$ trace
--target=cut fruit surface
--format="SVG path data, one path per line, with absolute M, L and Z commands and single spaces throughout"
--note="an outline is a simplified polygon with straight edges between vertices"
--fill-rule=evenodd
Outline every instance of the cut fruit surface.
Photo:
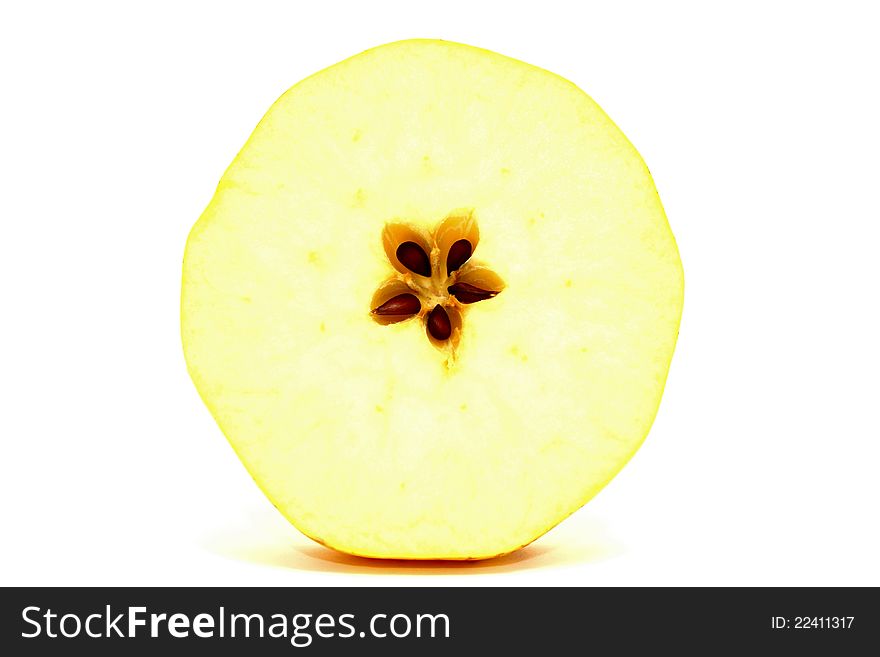
M 389 44 L 355 56 L 297 84 L 274 104 L 224 175 L 209 205 L 190 233 L 184 258 L 181 317 L 185 358 L 196 388 L 249 472 L 278 509 L 304 534 L 341 551 L 371 557 L 427 559 L 483 558 L 509 552 L 534 540 L 592 498 L 625 464 L 645 438 L 657 411 L 675 345 L 683 299 L 683 277 L 678 252 L 650 174 L 636 150 L 597 105 L 572 83 L 541 69 L 477 48 L 440 41 L 415 40 Z

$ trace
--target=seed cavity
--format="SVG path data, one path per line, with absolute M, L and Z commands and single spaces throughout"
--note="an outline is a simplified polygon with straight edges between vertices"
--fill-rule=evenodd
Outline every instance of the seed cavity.
M 447 288 L 448 292 L 456 298 L 461 304 L 470 304 L 492 298 L 498 294 L 498 291 L 485 290 L 477 286 L 462 282 L 459 282 Z
M 440 263 L 441 271 L 445 271 L 447 277 L 462 267 L 471 257 L 478 248 L 480 236 L 479 230 L 473 209 L 463 208 L 453 211 L 444 219 L 440 223 L 432 233 L 433 243 L 440 251 Z
M 372 311 L 373 314 L 383 316 L 410 316 L 418 313 L 421 309 L 421 303 L 417 296 L 408 293 L 404 293 L 393 297 Z
M 437 304 L 429 314 L 427 320 L 427 329 L 430 335 L 435 339 L 439 341 L 446 341 L 450 336 L 452 331 L 452 327 L 450 319 L 446 311 L 442 306 Z
M 431 270 L 430 259 L 421 246 L 414 242 L 410 241 L 405 241 L 399 245 L 396 251 L 397 259 L 409 270 L 422 276 L 431 277 Z
M 471 256 L 473 252 L 472 244 L 467 239 L 460 239 L 453 244 L 450 249 L 447 258 L 447 276 L 458 270 Z
M 493 298 L 506 288 L 504 281 L 485 264 L 472 260 L 481 238 L 473 208 L 453 210 L 433 229 L 420 224 L 397 221 L 386 223 L 382 231 L 382 243 L 385 254 L 394 271 L 374 292 L 370 305 L 373 321 L 384 326 L 401 322 L 412 322 L 417 318 L 431 344 L 447 357 L 446 364 L 454 363 L 458 356 L 469 304 Z

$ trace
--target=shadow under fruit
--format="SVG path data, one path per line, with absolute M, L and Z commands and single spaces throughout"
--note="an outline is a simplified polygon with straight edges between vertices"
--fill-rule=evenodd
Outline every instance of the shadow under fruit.
M 303 533 L 335 549 L 355 555 L 401 559 L 481 559 L 509 552 L 536 539 L 593 497 L 623 467 L 645 438 L 657 411 L 676 340 L 683 301 L 683 275 L 676 246 L 648 170 L 633 146 L 594 102 L 570 82 L 541 69 L 477 48 L 442 41 L 414 40 L 382 46 L 335 65 L 297 84 L 274 104 L 226 172 L 212 200 L 190 233 L 184 258 L 181 315 L 184 354 L 196 388 L 247 469 L 275 506 Z

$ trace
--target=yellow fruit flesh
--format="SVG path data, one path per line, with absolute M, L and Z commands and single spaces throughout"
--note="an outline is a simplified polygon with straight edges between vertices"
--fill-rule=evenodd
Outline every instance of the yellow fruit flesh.
M 200 394 L 250 473 L 278 509 L 305 534 L 337 549 L 359 555 L 395 558 L 483 558 L 510 551 L 535 539 L 591 498 L 618 472 L 642 442 L 656 414 L 677 335 L 684 283 L 677 250 L 649 173 L 637 152 L 594 102 L 572 84 L 545 71 L 477 48 L 437 41 L 407 41 L 376 48 L 306 79 L 276 102 L 224 176 L 213 199 L 190 234 L 183 266 L 182 333 L 188 368 Z M 384 326 L 370 318 L 370 302 L 378 286 L 395 272 L 382 245 L 384 225 L 397 220 L 427 231 L 459 208 L 473 208 L 481 237 L 473 258 L 490 266 L 507 284 L 502 294 L 468 308 L 456 360 L 452 364 L 429 341 L 418 319 Z

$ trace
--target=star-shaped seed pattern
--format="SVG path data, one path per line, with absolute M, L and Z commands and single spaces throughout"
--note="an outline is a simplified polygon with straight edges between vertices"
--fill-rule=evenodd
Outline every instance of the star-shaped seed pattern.
M 472 211 L 459 211 L 451 214 L 432 231 L 425 231 L 403 223 L 389 223 L 383 229 L 382 240 L 386 255 L 396 272 L 379 286 L 372 299 L 371 314 L 377 323 L 386 325 L 418 318 L 423 322 L 428 339 L 440 349 L 455 348 L 460 340 L 464 317 L 468 306 L 494 297 L 504 289 L 504 282 L 488 267 L 471 260 L 479 241 L 479 230 Z

